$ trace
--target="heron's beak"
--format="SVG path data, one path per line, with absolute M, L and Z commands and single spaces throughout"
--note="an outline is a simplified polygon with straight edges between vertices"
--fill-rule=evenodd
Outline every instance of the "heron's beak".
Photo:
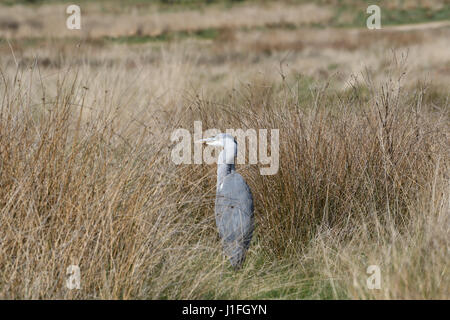
M 202 143 L 204 142 L 208 144 L 209 143 L 215 141 L 214 137 L 210 137 L 212 138 L 208 138 L 197 140 L 193 143 Z

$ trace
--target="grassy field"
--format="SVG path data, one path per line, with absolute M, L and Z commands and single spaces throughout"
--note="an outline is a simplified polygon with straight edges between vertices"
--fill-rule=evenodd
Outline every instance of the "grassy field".
M 82 30 L 67 30 L 65 24 L 66 1 L 0 1 L 0 299 L 449 299 L 450 195 L 449 174 L 450 148 L 450 42 L 449 5 L 444 1 L 376 1 L 382 11 L 382 30 L 365 29 L 367 1 L 181 1 L 81 1 Z M 201 120 L 204 128 L 280 129 L 280 169 L 276 175 L 259 175 L 260 165 L 237 165 L 254 195 L 256 230 L 243 269 L 234 272 L 223 257 L 214 219 L 215 165 L 175 165 L 171 159 L 171 133 L 179 127 L 192 131 L 194 121 Z M 65 284 L 67 266 L 78 265 L 81 271 L 81 290 L 68 290 Z M 381 267 L 381 290 L 371 290 L 366 285 L 368 265 Z

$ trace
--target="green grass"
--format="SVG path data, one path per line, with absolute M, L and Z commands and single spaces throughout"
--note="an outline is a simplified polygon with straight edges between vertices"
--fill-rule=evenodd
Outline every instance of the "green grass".
M 164 42 L 168 41 L 181 40 L 189 38 L 194 38 L 204 40 L 212 40 L 217 38 L 220 33 L 220 29 L 211 28 L 206 29 L 202 29 L 194 31 L 179 31 L 165 32 L 154 36 L 150 35 L 134 35 L 128 36 L 110 37 L 106 37 L 105 40 L 113 42 L 123 43 L 130 44 L 139 44 L 151 42 Z
M 111 0 L 96 0 L 96 2 L 116 2 L 122 6 L 133 5 L 158 5 L 162 7 L 181 7 L 185 8 L 188 7 L 208 5 L 221 3 L 228 5 L 232 5 L 236 3 L 247 2 L 264 2 L 268 0 L 200 0 Z M 36 5 L 48 3 L 74 3 L 70 0 L 0 0 L 0 4 L 10 5 L 21 4 Z M 80 0 L 76 3 L 90 2 L 94 2 L 91 0 Z

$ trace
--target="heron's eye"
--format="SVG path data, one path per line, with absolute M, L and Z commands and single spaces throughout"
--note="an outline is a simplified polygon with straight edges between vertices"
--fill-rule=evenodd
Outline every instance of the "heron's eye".
M 232 210 L 234 207 L 235 206 L 231 206 Z

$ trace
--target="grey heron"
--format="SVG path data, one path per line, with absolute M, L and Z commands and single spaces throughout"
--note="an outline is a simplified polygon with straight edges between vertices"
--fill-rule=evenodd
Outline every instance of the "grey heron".
M 254 217 L 253 213 L 254 209 L 252 193 L 249 187 L 243 177 L 235 171 L 235 159 L 237 155 L 237 143 L 233 136 L 229 134 L 220 133 L 214 137 L 200 140 L 196 142 L 204 142 L 209 145 L 223 148 L 218 157 L 217 164 L 217 180 L 215 206 L 215 215 L 216 223 L 222 243 L 224 252 L 229 259 L 233 268 L 236 269 L 241 267 L 250 244 L 254 228 Z

